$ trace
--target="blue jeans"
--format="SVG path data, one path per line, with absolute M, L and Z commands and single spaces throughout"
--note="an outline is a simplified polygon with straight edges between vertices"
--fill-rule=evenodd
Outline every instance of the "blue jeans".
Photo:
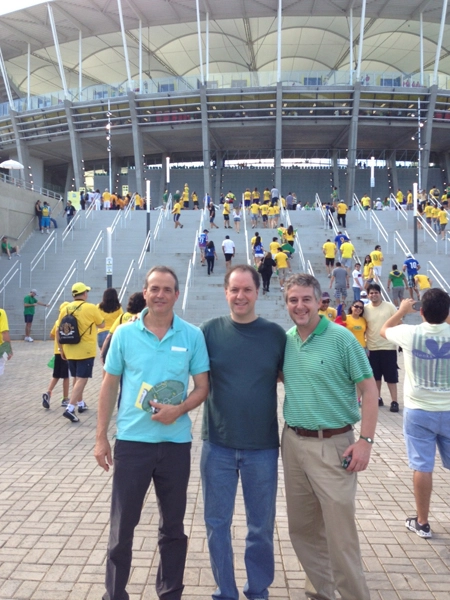
M 360 297 L 361 289 L 358 287 L 352 287 L 354 299 L 353 300 L 354 302 L 359 301 L 360 301 Z
M 247 575 L 247 580 L 243 592 L 249 600 L 265 599 L 269 597 L 268 588 L 274 580 L 274 557 L 273 540 L 277 486 L 278 449 L 260 450 L 240 450 L 223 447 L 205 441 L 202 448 L 201 469 L 205 519 L 212 570 L 218 588 L 212 595 L 213 600 L 239 600 L 239 595 L 236 584 L 233 566 L 233 553 L 231 537 L 231 526 L 239 475 L 242 485 L 248 530 L 246 540 L 244 557 Z

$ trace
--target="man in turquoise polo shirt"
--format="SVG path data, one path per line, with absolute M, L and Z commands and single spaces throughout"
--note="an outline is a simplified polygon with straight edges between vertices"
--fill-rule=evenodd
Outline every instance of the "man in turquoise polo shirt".
M 114 334 L 105 365 L 105 375 L 100 392 L 96 444 L 94 453 L 98 463 L 106 472 L 113 463 L 107 435 L 108 426 L 117 400 L 119 384 L 122 377 L 122 390 L 116 422 L 117 430 L 114 454 L 114 470 L 111 509 L 111 524 L 106 567 L 106 592 L 102 600 L 123 600 L 128 597 L 126 587 L 130 573 L 134 530 L 139 521 L 145 496 L 152 481 L 158 501 L 160 520 L 158 539 L 160 562 L 156 578 L 156 595 L 161 599 L 180 600 L 183 589 L 183 578 L 187 548 L 187 539 L 183 526 L 190 469 L 191 421 L 187 413 L 201 404 L 207 397 L 209 362 L 204 337 L 200 330 L 174 315 L 173 307 L 180 294 L 177 275 L 169 267 L 153 267 L 148 274 L 143 292 L 147 307 L 138 320 L 120 326 Z M 190 374 L 194 383 L 192 391 L 187 393 Z
M 377 389 L 366 354 L 351 332 L 318 314 L 321 292 L 319 282 L 310 274 L 294 274 L 285 284 L 284 294 L 289 314 L 296 326 L 288 331 L 283 370 L 285 389 L 284 416 L 286 422 L 282 439 L 282 453 L 284 468 L 289 531 L 292 544 L 307 576 L 305 587 L 306 595 L 324 600 L 334 600 L 336 589 L 345 600 L 370 600 L 370 594 L 365 580 L 355 520 L 355 500 L 358 472 L 366 469 L 369 462 L 377 418 Z M 360 418 L 357 399 L 358 394 L 362 399 L 362 419 L 359 438 L 355 443 L 353 426 Z

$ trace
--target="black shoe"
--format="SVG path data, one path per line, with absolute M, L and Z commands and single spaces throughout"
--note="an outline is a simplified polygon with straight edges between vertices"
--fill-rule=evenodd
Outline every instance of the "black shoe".
M 62 416 L 68 419 L 72 422 L 79 422 L 79 418 L 76 416 L 74 412 L 70 412 L 67 408 L 63 413 L 63 415 Z
M 423 538 L 432 538 L 432 533 L 429 524 L 422 525 L 418 523 L 417 517 L 410 517 L 412 518 L 407 518 L 405 522 L 405 526 L 411 531 L 415 532 L 419 536 Z
M 79 414 L 80 414 L 88 410 L 88 406 L 85 404 L 81 406 L 79 404 L 77 408 Z
M 397 413 L 399 412 L 399 406 L 398 402 L 394 401 L 392 401 L 390 407 L 390 412 Z
M 50 407 L 50 396 L 48 393 L 44 393 L 42 396 L 42 405 L 45 409 L 49 409 Z
M 378 399 L 378 406 L 380 407 L 384 406 L 384 403 L 382 398 L 380 396 Z

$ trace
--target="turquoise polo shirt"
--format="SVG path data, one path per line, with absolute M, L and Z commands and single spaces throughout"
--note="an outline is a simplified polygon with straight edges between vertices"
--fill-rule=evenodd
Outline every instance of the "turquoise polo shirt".
M 165 425 L 151 419 L 152 413 L 147 411 L 149 398 L 163 403 L 178 404 L 186 399 L 188 392 L 189 376 L 209 371 L 209 360 L 203 334 L 200 329 L 174 315 L 172 326 L 161 341 L 145 327 L 143 319 L 148 310 L 147 307 L 141 314 L 140 319 L 120 326 L 113 335 L 105 366 L 105 371 L 116 376 L 122 375 L 122 393 L 116 420 L 117 428 L 117 439 L 121 440 L 152 443 L 168 442 L 183 443 L 192 441 L 191 420 L 188 414 L 183 415 L 170 425 Z
M 373 376 L 371 367 L 364 350 L 352 333 L 342 326 L 328 321 L 325 317 L 321 316 L 318 325 L 305 341 L 301 339 L 295 326 L 288 331 L 283 367 L 285 394 L 283 412 L 286 423 L 291 426 L 314 430 L 339 428 L 349 424 L 353 424 L 361 419 L 357 401 L 356 384 Z

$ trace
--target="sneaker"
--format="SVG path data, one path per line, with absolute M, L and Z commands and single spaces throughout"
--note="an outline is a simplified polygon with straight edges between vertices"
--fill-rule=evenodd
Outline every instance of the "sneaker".
M 390 412 L 397 413 L 399 412 L 399 406 L 398 402 L 394 401 L 392 401 L 390 407 Z
M 69 405 L 69 401 L 70 400 L 62 398 L 64 399 L 61 400 L 61 407 L 67 407 Z
M 49 409 L 50 407 L 50 396 L 48 393 L 44 393 L 43 395 L 42 393 L 42 405 L 45 409 Z
M 429 523 L 422 525 L 418 523 L 417 517 L 406 518 L 405 524 L 406 528 L 414 532 L 419 536 L 423 538 L 431 538 L 432 534 Z
M 85 404 L 81 406 L 79 404 L 77 408 L 79 414 L 80 414 L 88 410 L 88 406 Z
M 380 407 L 384 406 L 384 403 L 382 398 L 380 396 L 378 399 L 378 406 Z
M 62 416 L 68 419 L 72 422 L 79 422 L 79 418 L 76 416 L 74 412 L 70 412 L 67 408 L 63 413 L 63 415 Z

